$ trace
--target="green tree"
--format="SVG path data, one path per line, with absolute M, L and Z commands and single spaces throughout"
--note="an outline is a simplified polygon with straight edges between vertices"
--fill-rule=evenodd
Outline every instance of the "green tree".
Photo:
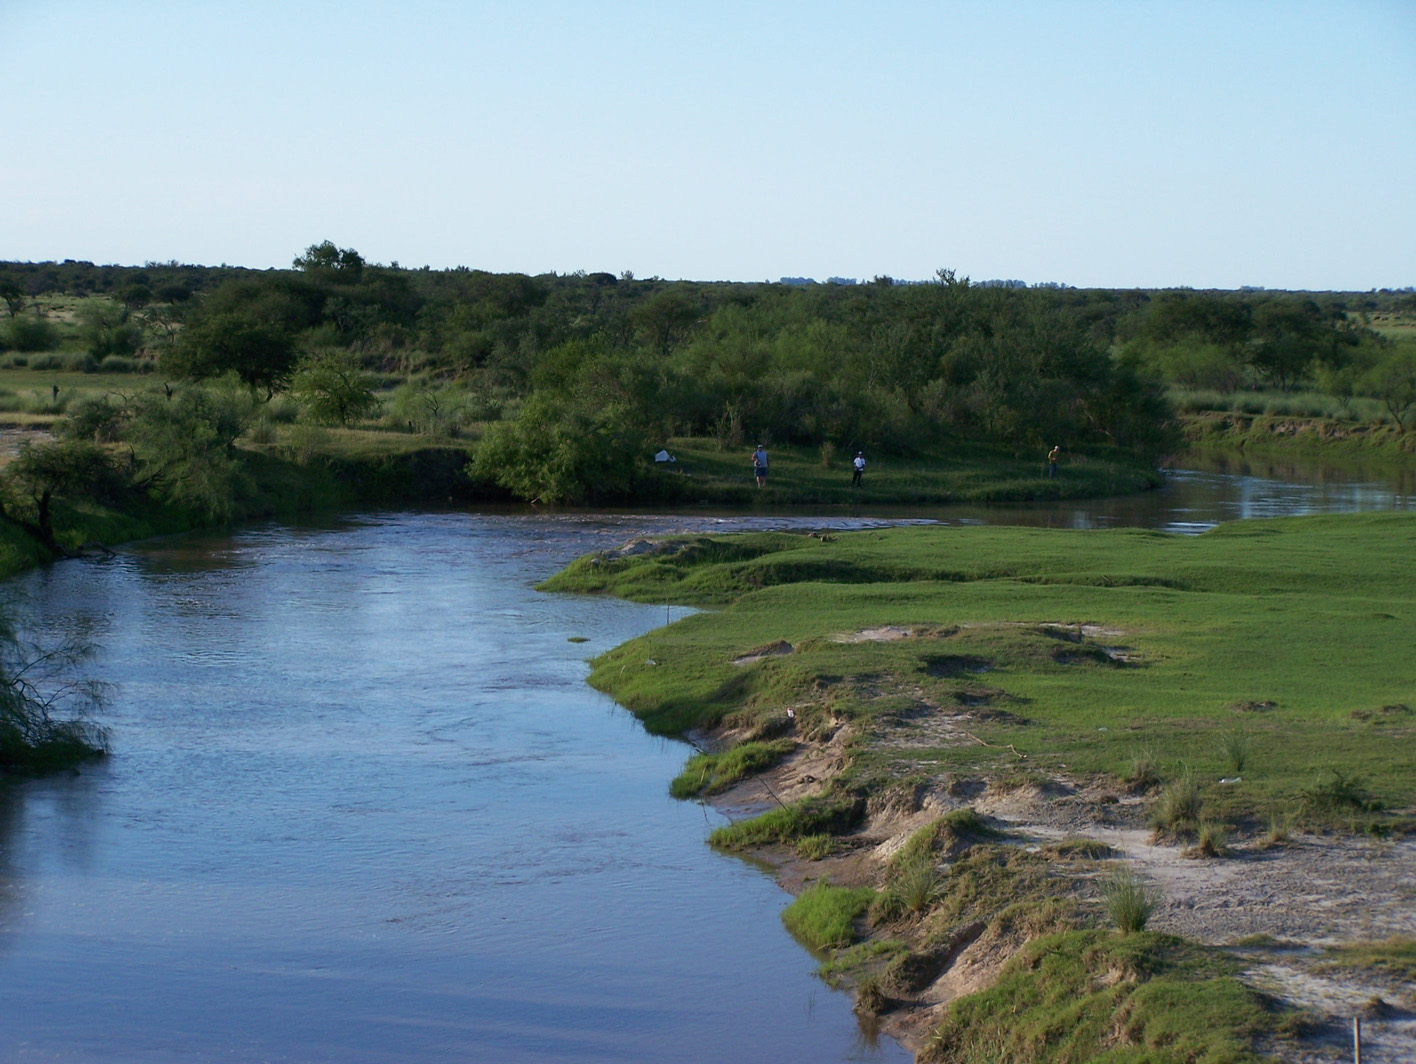
M 0 277 L 0 298 L 6 305 L 9 315 L 13 320 L 24 309 L 26 298 L 25 292 L 18 282 L 10 277 Z
M 21 444 L 15 457 L 0 477 L 0 518 L 17 524 L 55 554 L 67 553 L 56 539 L 53 506 L 60 499 L 115 498 L 121 489 L 119 477 L 106 451 L 91 440 L 61 439 L 38 442 L 27 441 Z
M 379 401 L 373 389 L 373 377 L 363 370 L 354 356 L 338 349 L 327 348 L 308 357 L 302 361 L 291 382 L 291 393 L 314 422 L 319 424 L 345 426 L 367 416 L 379 407 Z
M 254 319 L 238 312 L 207 314 L 183 330 L 178 341 L 162 355 L 163 369 L 177 377 L 189 379 L 210 378 L 233 372 L 252 389 L 265 391 L 267 399 L 288 381 L 296 365 L 295 343 L 289 332 L 279 324 Z
M 545 503 L 581 503 L 628 497 L 647 471 L 651 455 L 649 431 L 625 404 L 598 405 L 575 401 L 564 395 L 535 393 L 526 401 L 515 420 L 491 425 L 476 451 L 468 472 L 479 479 L 490 480 L 523 499 Z
M 142 330 L 132 317 L 127 307 L 112 302 L 104 298 L 93 298 L 80 309 L 78 316 L 81 336 L 90 354 L 97 360 L 110 355 L 128 356 L 137 351 L 142 343 Z
M 1416 407 L 1416 344 L 1392 344 L 1362 379 L 1362 385 L 1367 392 L 1380 400 L 1402 433 L 1407 432 L 1407 417 Z
M 340 281 L 357 282 L 364 271 L 365 261 L 359 253 L 351 248 L 338 248 L 332 241 L 326 240 L 320 243 L 309 246 L 304 253 L 293 260 L 294 268 L 324 280 L 336 279 Z

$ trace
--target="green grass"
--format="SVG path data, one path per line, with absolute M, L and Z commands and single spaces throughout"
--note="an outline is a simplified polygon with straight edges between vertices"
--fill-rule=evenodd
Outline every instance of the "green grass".
M 771 506 L 794 505 L 902 506 L 968 502 L 1096 497 L 1141 491 L 1159 484 L 1153 470 L 1123 454 L 1065 454 L 1057 478 L 1046 477 L 1045 450 L 1033 454 L 963 442 L 913 455 L 871 453 L 861 488 L 851 487 L 850 454 L 824 465 L 820 447 L 770 446 L 771 470 L 766 487 L 758 489 L 750 461 L 752 446 L 724 452 L 711 440 L 678 438 L 667 444 L 677 463 L 656 467 L 651 492 L 690 504 Z
M 1325 463 L 1334 462 L 1410 466 L 1416 453 L 1416 432 L 1403 431 L 1370 401 L 1354 408 L 1352 416 L 1312 416 L 1308 413 L 1278 413 L 1267 410 L 1228 412 L 1196 412 L 1180 419 L 1188 446 L 1192 451 L 1229 453 L 1240 451 L 1247 455 L 1321 457 Z
M 856 921 L 869 908 L 875 892 L 868 888 L 844 888 L 817 882 L 805 890 L 782 912 L 782 921 L 790 933 L 810 949 L 817 951 L 848 946 L 858 937 L 855 928 Z
M 1374 972 L 1410 983 L 1416 983 L 1416 939 L 1405 937 L 1394 937 L 1386 940 L 1358 942 L 1329 947 L 1324 951 L 1329 959 L 1320 964 L 1320 970 L 1335 971 L 1341 970 Z
M 820 797 L 807 799 L 789 806 L 777 807 L 751 819 L 740 821 L 715 829 L 709 836 L 709 843 L 722 850 L 737 851 L 777 844 L 791 843 L 813 836 L 838 834 L 849 830 L 860 822 L 864 814 L 864 802 L 855 799 Z
M 1124 935 L 1092 930 L 1051 935 L 1034 940 L 1006 964 L 998 981 L 990 989 L 953 1001 L 920 1059 L 931 1064 L 1049 1064 L 1055 1062 L 1102 1061 L 1114 1064 L 1240 1064 L 1263 1060 L 1252 1048 L 1255 1038 L 1276 1030 L 1277 1018 L 1260 998 L 1237 980 L 1239 965 L 1217 953 L 1173 937 L 1147 932 Z
M 773 766 L 791 751 L 796 744 L 790 740 L 746 742 L 721 752 L 698 754 L 691 758 L 680 775 L 670 784 L 670 793 L 674 798 L 685 799 L 721 793 L 737 781 Z
M 1193 538 L 1139 530 L 1086 532 L 994 527 L 914 527 L 817 537 L 783 534 L 673 539 L 665 553 L 581 560 L 542 586 L 715 607 L 597 657 L 591 679 L 661 734 L 714 725 L 726 716 L 767 719 L 794 705 L 803 736 L 844 717 L 868 732 L 917 714 L 963 715 L 967 730 L 983 742 L 880 751 L 857 743 L 853 769 L 862 779 L 963 772 L 1001 778 L 1022 768 L 1038 776 L 1125 776 L 1140 749 L 1162 780 L 1191 774 L 1208 815 L 1221 820 L 1289 805 L 1334 773 L 1361 780 L 1372 800 L 1396 810 L 1416 802 L 1416 786 L 1401 753 L 1416 732 L 1416 715 L 1386 710 L 1416 702 L 1416 515 L 1393 513 L 1238 523 Z M 1233 751 L 1226 741 L 1240 728 L 1247 744 L 1242 782 L 1218 786 L 1232 771 Z M 908 630 L 909 637 L 887 642 L 843 640 L 886 625 Z M 793 649 L 740 667 L 733 660 L 777 640 Z

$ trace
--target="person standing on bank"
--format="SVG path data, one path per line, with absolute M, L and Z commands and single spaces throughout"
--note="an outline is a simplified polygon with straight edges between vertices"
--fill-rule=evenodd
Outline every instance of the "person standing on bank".
M 765 486 L 768 473 L 768 456 L 763 444 L 759 442 L 752 458 L 757 485 L 760 489 Z
M 1055 445 L 1048 454 L 1047 458 L 1048 464 L 1048 479 L 1055 478 L 1057 471 L 1057 467 L 1060 451 L 1060 445 Z
M 853 469 L 852 482 L 852 486 L 857 487 L 862 486 L 862 478 L 866 463 L 862 452 L 858 451 L 852 463 Z

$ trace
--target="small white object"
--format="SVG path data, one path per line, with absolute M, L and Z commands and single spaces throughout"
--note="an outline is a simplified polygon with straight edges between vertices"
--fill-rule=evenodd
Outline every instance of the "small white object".
M 658 463 L 672 463 L 677 461 L 667 450 L 662 449 L 654 455 L 654 461 Z
M 1221 778 L 1218 783 L 1228 785 L 1237 784 L 1242 782 L 1242 777 L 1235 777 Z

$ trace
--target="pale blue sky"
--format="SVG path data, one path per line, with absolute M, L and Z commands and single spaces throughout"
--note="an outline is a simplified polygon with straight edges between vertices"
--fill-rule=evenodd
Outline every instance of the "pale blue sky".
M 631 270 L 640 276 L 757 280 L 785 275 L 926 278 L 943 265 L 974 277 L 1110 286 L 1362 288 L 1416 285 L 1416 0 L 1300 2 L 878 3 L 317 3 L 0 0 L 0 97 L 7 101 L 0 159 L 0 259 L 81 259 L 134 264 L 149 260 L 284 266 L 307 245 L 328 238 L 375 261 L 520 271 Z

